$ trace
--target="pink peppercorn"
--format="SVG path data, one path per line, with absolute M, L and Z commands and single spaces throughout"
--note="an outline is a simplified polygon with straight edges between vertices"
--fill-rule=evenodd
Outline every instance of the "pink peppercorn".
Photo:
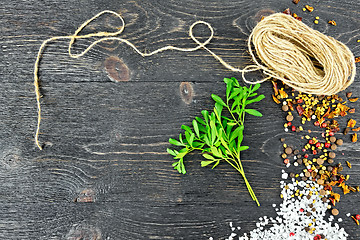
M 292 232 L 288 235 L 290 235 L 290 237 L 295 236 L 295 233 Z

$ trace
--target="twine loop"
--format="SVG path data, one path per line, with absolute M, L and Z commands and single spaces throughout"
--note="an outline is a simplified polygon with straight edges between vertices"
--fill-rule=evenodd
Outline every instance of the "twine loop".
M 280 80 L 298 91 L 318 95 L 333 95 L 346 88 L 354 81 L 356 70 L 354 56 L 348 47 L 344 44 L 311 28 L 290 16 L 282 13 L 277 13 L 267 16 L 255 26 L 248 39 L 248 51 L 254 64 L 239 68 L 235 67 L 229 64 L 207 47 L 214 36 L 214 29 L 210 24 L 204 21 L 196 21 L 189 27 L 189 36 L 198 46 L 191 48 L 182 48 L 169 45 L 148 53 L 142 52 L 131 42 L 123 38 L 118 37 L 125 29 L 125 21 L 121 15 L 113 11 L 105 10 L 85 21 L 71 36 L 56 36 L 45 40 L 40 46 L 34 66 L 34 82 L 38 113 L 38 118 L 35 142 L 39 149 L 42 149 L 39 140 L 41 117 L 40 91 L 38 74 L 39 70 L 39 64 L 43 50 L 49 42 L 59 40 L 70 39 L 68 47 L 68 53 L 71 58 L 79 58 L 100 42 L 111 40 L 119 41 L 126 44 L 141 56 L 146 57 L 168 50 L 174 50 L 184 52 L 192 52 L 201 48 L 207 51 L 225 67 L 231 71 L 241 73 L 243 81 L 250 84 L 262 83 L 272 78 Z M 120 19 L 121 25 L 118 31 L 112 32 L 101 32 L 79 35 L 84 28 L 103 14 L 111 14 Z M 71 50 L 76 39 L 86 39 L 94 37 L 102 37 L 93 42 L 84 50 L 78 54 L 73 54 Z M 207 26 L 210 31 L 210 35 L 206 41 L 201 42 L 193 35 L 193 28 L 199 24 Z M 245 78 L 245 74 L 254 71 L 261 71 L 266 77 L 258 81 L 250 81 Z

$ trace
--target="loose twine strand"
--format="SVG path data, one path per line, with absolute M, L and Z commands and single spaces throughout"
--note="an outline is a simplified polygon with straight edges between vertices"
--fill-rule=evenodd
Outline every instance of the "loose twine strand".
M 262 83 L 272 78 L 280 80 L 298 91 L 318 95 L 332 95 L 347 88 L 354 80 L 356 70 L 354 56 L 348 47 L 342 43 L 311 28 L 290 16 L 282 13 L 277 13 L 266 17 L 255 26 L 248 39 L 248 50 L 254 64 L 241 69 L 230 65 L 205 46 L 212 40 L 215 31 L 209 23 L 202 21 L 196 21 L 189 27 L 189 37 L 198 45 L 193 48 L 181 48 L 169 45 L 158 49 L 149 53 L 141 52 L 134 44 L 127 40 L 116 36 L 122 33 L 125 27 L 125 22 L 122 16 L 113 11 L 105 10 L 84 22 L 72 35 L 51 37 L 42 43 L 38 52 L 34 68 L 34 82 L 38 113 L 37 127 L 35 137 L 35 142 L 38 148 L 42 149 L 39 140 L 41 117 L 41 111 L 39 79 L 39 63 L 45 46 L 50 42 L 59 40 L 70 39 L 68 47 L 68 53 L 71 58 L 78 58 L 84 55 L 97 44 L 104 41 L 113 40 L 125 43 L 141 56 L 146 57 L 168 50 L 173 50 L 185 52 L 192 52 L 202 48 L 208 52 L 225 67 L 232 71 L 241 73 L 243 81 L 250 84 Z M 87 25 L 105 13 L 114 15 L 121 20 L 122 25 L 117 32 L 100 32 L 83 35 L 78 35 Z M 78 54 L 72 54 L 72 47 L 76 39 L 86 39 L 93 37 L 102 37 L 89 45 L 85 50 Z M 193 34 L 193 28 L 199 24 L 206 25 L 210 31 L 210 35 L 206 41 L 200 42 Z M 245 73 L 261 70 L 267 77 L 258 81 L 248 81 L 245 77 Z M 264 65 L 258 62 L 251 45 L 254 46 L 257 56 Z

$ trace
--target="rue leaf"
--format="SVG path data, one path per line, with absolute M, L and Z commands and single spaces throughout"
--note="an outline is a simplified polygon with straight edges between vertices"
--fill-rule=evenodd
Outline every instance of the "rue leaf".
M 245 175 L 240 158 L 240 152 L 248 149 L 248 146 L 242 146 L 244 125 L 245 117 L 245 113 L 261 117 L 262 115 L 258 110 L 245 108 L 250 104 L 261 101 L 264 97 L 264 95 L 257 96 L 256 92 L 259 88 L 261 84 L 257 84 L 248 88 L 245 86 L 240 86 L 239 82 L 234 78 L 225 78 L 224 81 L 226 84 L 226 103 L 219 95 L 212 94 L 211 97 L 215 102 L 213 112 L 210 113 L 206 110 L 201 111 L 202 117 L 196 117 L 192 122 L 192 127 L 184 125 L 180 126 L 184 131 L 185 140 L 181 133 L 179 136 L 179 141 L 171 138 L 168 141 L 175 146 L 183 147 L 178 151 L 167 148 L 167 152 L 176 160 L 172 165 L 179 173 L 186 174 L 184 162 L 184 157 L 191 152 L 196 150 L 201 152 L 204 159 L 207 159 L 201 161 L 201 166 L 205 167 L 212 164 L 213 169 L 221 162 L 226 162 L 239 172 L 244 179 L 249 192 L 254 201 L 259 205 L 259 203 Z

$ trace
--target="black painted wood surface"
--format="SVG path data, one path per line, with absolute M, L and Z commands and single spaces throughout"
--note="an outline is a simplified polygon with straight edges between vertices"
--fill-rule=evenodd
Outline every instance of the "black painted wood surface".
M 40 141 L 46 146 L 40 152 L 33 143 L 37 116 L 32 74 L 34 61 L 41 42 L 51 36 L 72 34 L 82 22 L 106 8 L 123 14 L 127 25 L 122 37 L 132 41 L 141 51 L 151 51 L 169 44 L 184 47 L 196 46 L 188 36 L 188 27 L 196 20 L 206 20 L 215 28 L 215 36 L 208 47 L 231 64 L 242 67 L 249 63 L 250 59 L 245 47 L 248 34 L 262 15 L 290 8 L 303 17 L 305 23 L 347 44 L 356 56 L 360 56 L 360 5 L 359 0 L 345 0 L 301 1 L 297 6 L 289 0 L 237 0 L 129 1 L 11 0 L 2 2 L 0 7 L 1 21 L 1 93 L 0 136 L 0 239 L 208 239 L 211 235 L 215 239 L 223 239 L 231 233 L 229 221 L 242 228 L 239 234 L 255 228 L 255 221 L 262 216 L 276 216 L 271 204 L 279 202 L 281 171 L 284 167 L 280 156 L 282 148 L 279 138 L 284 136 L 290 141 L 299 142 L 300 134 L 286 134 L 283 130 L 284 114 L 271 99 L 271 83 L 265 83 L 260 90 L 267 98 L 256 106 L 264 115 L 262 119 L 248 117 L 244 141 L 251 148 L 242 155 L 247 175 L 262 205 L 258 208 L 251 199 L 241 178 L 230 166 L 220 165 L 214 170 L 199 167 L 200 155 L 191 155 L 186 163 L 188 175 L 181 175 L 171 168 L 172 158 L 166 152 L 168 138 L 178 136 L 181 124 L 187 124 L 204 109 L 212 109 L 213 103 L 209 94 L 214 93 L 223 96 L 225 87 L 221 80 L 225 77 L 241 77 L 227 70 L 204 50 L 188 53 L 169 51 L 144 59 L 125 45 L 114 42 L 101 43 L 77 61 L 67 56 L 67 41 L 52 42 L 46 49 L 42 59 L 40 72 L 43 114 Z M 350 233 L 349 239 L 360 239 L 360 229 L 352 220 L 346 217 L 346 213 L 360 213 L 359 193 L 345 196 L 338 205 L 344 222 L 339 224 Z M 338 161 L 351 160 L 353 168 L 345 170 L 351 175 L 351 184 L 360 183 L 359 144 L 353 144 L 348 140 L 338 151 L 343 153 Z M 119 23 L 111 17 L 103 17 L 84 31 L 115 30 Z M 90 40 L 78 40 L 74 51 L 80 51 L 90 44 Z M 209 35 L 207 28 L 199 26 L 194 33 L 204 39 Z M 348 90 L 360 96 L 359 76 Z M 314 12 L 301 12 L 305 3 L 314 6 Z M 359 121 L 359 104 L 353 117 Z M 320 17 L 318 26 L 312 23 L 316 15 Z M 337 26 L 328 25 L 327 20 L 336 20 Z M 253 79 L 261 79 L 261 74 L 253 74 Z

